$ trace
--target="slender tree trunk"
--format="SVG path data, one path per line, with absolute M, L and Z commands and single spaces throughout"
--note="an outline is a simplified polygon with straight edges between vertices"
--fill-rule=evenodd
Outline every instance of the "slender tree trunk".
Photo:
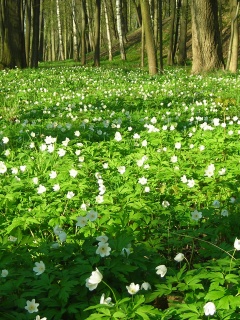
M 32 5 L 33 3 L 33 23 L 32 42 L 31 66 L 31 68 L 37 68 L 38 66 L 39 39 L 39 22 L 40 14 L 40 0 L 33 0 Z
M 126 60 L 126 55 L 124 45 L 122 29 L 122 23 L 121 16 L 122 18 L 121 7 L 121 0 L 116 0 L 116 10 L 117 26 L 119 41 L 120 50 L 121 58 L 122 60 Z
M 144 25 L 142 25 L 142 29 L 141 40 L 141 65 L 142 69 L 144 66 L 144 62 L 145 54 L 144 55 L 145 51 L 145 38 Z
M 171 20 L 170 29 L 169 33 L 170 33 L 169 47 L 168 52 L 168 56 L 167 61 L 168 65 L 173 65 L 174 63 L 174 42 L 175 24 L 176 6 L 176 0 L 170 0 L 171 2 Z
M 55 4 L 54 5 L 54 0 L 52 0 L 51 16 L 50 20 L 51 26 L 51 42 L 50 40 L 51 48 L 51 61 L 55 61 L 56 59 L 56 51 L 55 34 L 54 11 L 53 9 Z
M 86 4 L 85 0 L 82 0 L 81 5 L 81 15 L 82 19 L 81 28 L 81 64 L 84 65 L 86 64 Z
M 59 60 L 64 60 L 64 50 L 63 46 L 62 33 L 61 18 L 60 13 L 59 0 L 56 0 L 56 7 L 57 17 L 58 29 L 58 33 L 59 49 Z
M 153 4 L 154 6 L 154 20 L 153 18 L 154 24 L 154 37 L 155 45 L 156 47 L 158 43 L 159 33 L 159 17 L 158 19 L 159 12 L 159 8 L 158 10 L 159 2 L 161 1 L 157 0 L 154 0 Z
M 25 35 L 25 46 L 26 58 L 27 66 L 29 66 L 30 62 L 30 57 L 31 41 L 30 43 L 31 37 L 31 9 L 32 3 L 31 5 L 31 0 L 26 0 L 25 3 L 25 24 L 26 28 Z
M 149 75 L 153 75 L 157 74 L 157 65 L 156 50 L 154 40 L 153 27 L 151 21 L 150 10 L 149 1 L 147 0 L 140 0 L 143 24 L 144 28 L 146 45 L 148 60 Z
M 199 1 L 192 0 L 191 4 L 192 14 L 192 46 L 193 56 L 192 73 L 199 73 L 224 68 L 224 63 L 221 42 L 220 37 L 220 33 L 218 19 L 218 0 L 197 0 Z
M 95 13 L 94 18 L 95 26 L 94 45 L 94 66 L 99 67 L 100 65 L 100 25 L 101 7 L 101 0 L 96 0 L 95 5 Z
M 88 29 L 88 35 L 89 43 L 91 50 L 94 50 L 95 46 L 94 41 L 94 36 L 93 25 L 92 21 L 93 19 L 91 15 L 91 12 L 93 12 L 93 7 L 92 9 L 91 3 L 88 2 L 90 1 L 86 1 L 86 9 L 88 20 L 87 18 L 88 24 L 87 23 Z
M 229 46 L 227 64 L 227 70 L 231 71 L 231 72 L 235 73 L 237 72 L 238 64 L 238 55 L 239 35 L 238 18 L 239 6 L 240 4 L 238 0 L 231 0 L 231 20 L 232 18 L 231 25 L 231 34 Z
M 112 42 L 110 30 L 109 21 L 108 12 L 107 7 L 106 0 L 103 0 L 104 10 L 105 17 L 106 23 L 107 38 L 108 42 L 108 49 L 109 57 L 109 61 L 112 61 L 113 57 L 112 56 Z
M 188 0 L 182 0 L 181 7 L 180 26 L 179 46 L 178 59 L 178 64 L 181 65 L 185 65 L 187 57 L 187 49 L 186 45 L 187 41 L 187 34 L 188 14 Z
M 43 61 L 44 51 L 44 21 L 43 6 L 43 2 L 45 1 L 41 1 L 40 4 L 40 27 L 39 44 L 39 56 L 38 60 L 41 61 Z
M 73 38 L 73 60 L 75 61 L 79 61 L 79 52 L 78 48 L 77 33 L 76 16 L 76 4 L 75 0 L 72 0 L 72 20 Z
M 163 27 L 162 29 L 163 23 L 163 15 L 162 0 L 159 0 L 159 32 L 159 68 L 161 73 L 163 73 L 164 69 L 163 62 Z

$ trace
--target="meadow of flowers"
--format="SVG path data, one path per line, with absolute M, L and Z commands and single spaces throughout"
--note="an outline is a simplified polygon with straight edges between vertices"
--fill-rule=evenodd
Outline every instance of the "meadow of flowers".
M 207 76 L 192 76 L 184 69 L 167 70 L 164 75 L 149 77 L 144 71 L 136 70 L 64 66 L 66 67 L 41 67 L 37 70 L 10 70 L 0 72 L 0 296 L 0 318 L 24 320 L 119 319 L 239 319 L 240 291 L 239 267 L 240 263 L 240 225 L 239 221 L 240 205 L 240 110 L 240 78 L 230 74 L 214 74 Z

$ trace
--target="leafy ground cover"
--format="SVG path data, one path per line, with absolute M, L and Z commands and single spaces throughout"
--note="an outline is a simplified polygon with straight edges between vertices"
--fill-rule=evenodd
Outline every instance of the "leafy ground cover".
M 144 71 L 120 69 L 65 66 L 42 68 L 35 70 L 18 70 L 2 71 L 0 75 L 0 226 L 0 319 L 93 319 L 206 319 L 238 319 L 240 299 L 239 294 L 240 237 L 239 210 L 240 145 L 239 78 L 229 74 L 213 74 L 209 76 L 192 76 L 182 69 L 167 70 L 164 75 L 151 78 Z

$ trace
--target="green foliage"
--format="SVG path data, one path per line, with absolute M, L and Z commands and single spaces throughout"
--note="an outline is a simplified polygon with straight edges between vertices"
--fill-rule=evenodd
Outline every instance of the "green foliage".
M 42 67 L 38 70 L 11 70 L 0 73 L 1 102 L 0 117 L 0 313 L 1 319 L 35 319 L 39 315 L 49 320 L 117 319 L 203 319 L 207 317 L 204 307 L 210 301 L 217 307 L 210 317 L 214 319 L 237 319 L 239 312 L 239 246 L 233 241 L 240 236 L 239 213 L 239 163 L 240 159 L 238 93 L 239 79 L 230 75 L 190 76 L 183 69 L 169 70 L 163 75 L 151 78 L 142 70 L 98 69 L 65 65 L 61 67 Z M 89 281 L 97 268 L 103 277 L 96 284 Z M 33 312 L 26 306 L 34 300 Z M 229 89 L 229 82 L 236 90 Z

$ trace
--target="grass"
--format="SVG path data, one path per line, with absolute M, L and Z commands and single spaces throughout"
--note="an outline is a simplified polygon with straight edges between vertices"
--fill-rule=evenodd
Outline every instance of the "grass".
M 39 70 L 16 70 L 2 71 L 0 75 L 0 191 L 0 284 L 0 319 L 36 319 L 37 315 L 51 319 L 203 319 L 208 315 L 209 302 L 214 303 L 213 319 L 237 319 L 239 312 L 239 246 L 235 239 L 240 236 L 239 213 L 239 172 L 240 150 L 239 77 L 224 72 L 200 76 L 192 76 L 187 68 L 166 68 L 164 75 L 149 77 L 146 70 L 132 68 L 136 63 L 134 50 L 133 58 L 119 65 L 117 57 L 112 65 L 102 60 L 102 68 L 82 67 L 71 61 L 40 64 Z

